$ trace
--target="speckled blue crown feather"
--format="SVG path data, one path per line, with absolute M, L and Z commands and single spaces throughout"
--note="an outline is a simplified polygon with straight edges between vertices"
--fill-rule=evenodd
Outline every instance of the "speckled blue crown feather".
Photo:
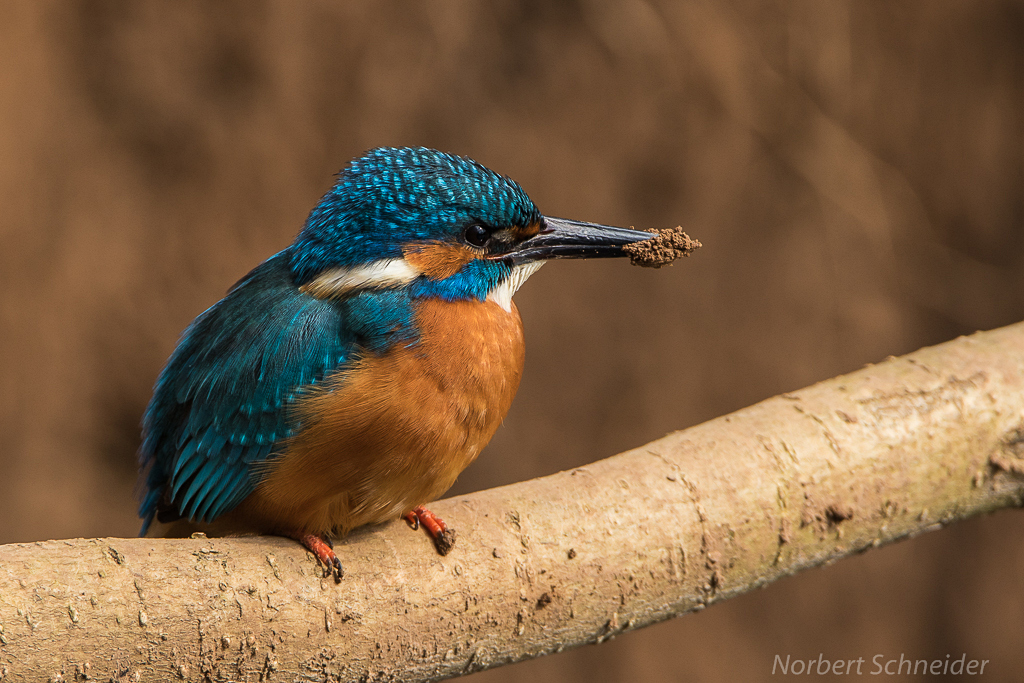
M 449 239 L 458 235 L 472 222 L 479 221 L 495 227 L 525 226 L 538 221 L 541 216 L 535 205 L 516 182 L 470 159 L 425 148 L 382 148 L 372 149 L 342 171 L 337 182 L 312 211 L 291 250 L 291 267 L 297 283 L 304 284 L 325 268 L 359 264 L 379 259 L 399 257 L 404 244 L 415 241 Z

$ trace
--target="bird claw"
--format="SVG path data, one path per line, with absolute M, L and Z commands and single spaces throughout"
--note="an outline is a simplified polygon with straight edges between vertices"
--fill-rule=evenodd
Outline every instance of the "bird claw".
M 331 565 L 329 566 L 325 566 L 324 573 L 324 578 L 331 576 L 333 574 L 336 583 L 340 583 L 341 579 L 344 574 L 344 568 L 339 558 L 336 555 L 330 559 Z
M 409 525 L 413 531 L 418 530 L 420 525 L 419 518 L 414 510 L 404 514 L 403 518 Z
M 419 506 L 402 516 L 409 523 L 413 530 L 417 530 L 421 524 L 431 537 L 439 554 L 445 556 L 453 549 L 456 539 L 456 531 L 449 527 L 444 521 L 429 510 L 422 506 Z
M 435 546 L 440 555 L 445 556 L 454 548 L 456 539 L 456 533 L 454 529 L 446 528 L 438 535 L 434 537 Z
M 333 549 L 333 541 L 326 536 L 304 533 L 298 533 L 292 536 L 311 552 L 324 567 L 324 578 L 334 575 L 335 583 L 339 583 L 344 575 L 344 569 L 342 564 Z

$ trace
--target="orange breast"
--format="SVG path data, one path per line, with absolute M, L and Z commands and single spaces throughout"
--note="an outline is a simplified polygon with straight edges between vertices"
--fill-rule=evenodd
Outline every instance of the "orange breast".
M 493 302 L 449 302 L 426 300 L 417 309 L 416 322 L 422 336 L 412 347 L 396 347 L 383 355 L 363 358 L 327 380 L 297 407 L 304 429 L 273 462 L 261 485 L 237 510 L 238 516 L 255 521 L 268 531 L 345 532 L 360 525 L 392 519 L 441 495 L 488 443 L 511 405 L 522 374 L 524 347 L 521 319 L 514 305 L 509 313 Z

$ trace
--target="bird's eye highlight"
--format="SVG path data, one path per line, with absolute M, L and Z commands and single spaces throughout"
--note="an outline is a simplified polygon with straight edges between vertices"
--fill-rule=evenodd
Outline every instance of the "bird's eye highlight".
M 491 235 L 491 230 L 480 224 L 473 224 L 466 228 L 464 236 L 466 242 L 474 246 L 481 247 L 485 246 Z

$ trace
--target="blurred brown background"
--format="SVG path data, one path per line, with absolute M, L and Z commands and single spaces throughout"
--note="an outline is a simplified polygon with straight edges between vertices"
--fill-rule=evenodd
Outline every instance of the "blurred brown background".
M 540 271 L 517 296 L 527 329 L 528 360 L 522 389 L 502 431 L 457 486 L 461 492 L 543 475 L 600 458 L 763 399 L 928 344 L 1024 319 L 1024 5 L 1017 1 L 673 1 L 377 2 L 175 2 L 0 2 L 0 543 L 76 536 L 135 535 L 134 489 L 138 422 L 158 372 L 184 326 L 254 265 L 286 245 L 343 163 L 373 145 L 425 145 L 470 156 L 517 179 L 545 213 L 621 225 L 683 226 L 706 246 L 692 258 L 660 272 L 633 268 L 622 262 L 556 263 Z M 598 646 L 476 675 L 476 681 L 729 681 L 770 679 L 773 657 L 961 656 L 991 660 L 985 680 L 1019 680 L 1024 666 L 1024 535 L 1019 514 L 1005 512 L 791 578 L 760 592 Z

